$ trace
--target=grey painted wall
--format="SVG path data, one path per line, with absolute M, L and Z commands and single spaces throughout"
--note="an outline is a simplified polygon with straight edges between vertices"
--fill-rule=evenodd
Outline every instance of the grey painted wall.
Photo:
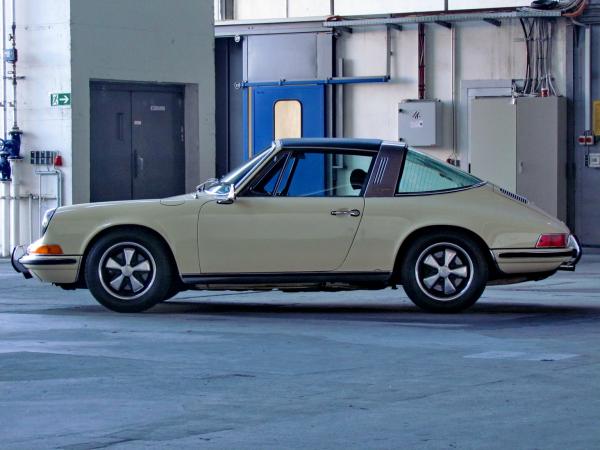
M 71 0 L 71 79 L 73 99 L 72 118 L 73 171 L 74 175 L 72 193 L 67 192 L 66 201 L 76 203 L 89 201 L 90 145 L 90 101 L 89 86 L 90 80 L 103 80 L 186 84 L 186 185 L 189 190 L 203 179 L 213 176 L 215 164 L 214 121 L 214 66 L 213 3 L 209 1 L 187 0 L 174 0 L 168 2 L 161 0 Z

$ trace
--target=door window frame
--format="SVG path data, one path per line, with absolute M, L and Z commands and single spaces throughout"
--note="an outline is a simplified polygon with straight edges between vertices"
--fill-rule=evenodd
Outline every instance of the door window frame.
M 317 147 L 292 147 L 288 148 L 284 148 L 272 156 L 269 160 L 245 185 L 238 195 L 240 197 L 269 198 L 356 198 L 364 198 L 378 154 L 378 150 L 364 149 Z M 319 197 L 303 196 L 297 196 L 289 197 L 286 195 L 276 195 L 291 159 L 293 159 L 291 170 L 288 179 L 291 179 L 297 167 L 299 159 L 293 157 L 298 153 L 321 153 L 324 155 L 346 155 L 367 156 L 372 158 L 364 183 L 359 195 L 340 195 Z M 278 163 L 273 161 L 275 157 L 284 153 L 285 160 L 283 168 L 280 173 L 273 192 L 269 195 L 248 195 L 249 191 L 263 180 Z

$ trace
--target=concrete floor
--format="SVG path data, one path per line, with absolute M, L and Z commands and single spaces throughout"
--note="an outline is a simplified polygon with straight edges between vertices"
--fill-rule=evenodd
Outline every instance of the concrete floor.
M 102 309 L 86 291 L 68 292 L 16 276 L 6 261 L 0 261 L 0 449 L 132 449 L 136 448 L 199 449 L 600 449 L 600 256 L 587 256 L 575 273 L 561 273 L 543 282 L 488 289 L 479 303 L 467 313 L 446 316 L 422 313 L 410 304 L 402 291 L 313 294 L 187 292 L 143 315 L 121 315 Z

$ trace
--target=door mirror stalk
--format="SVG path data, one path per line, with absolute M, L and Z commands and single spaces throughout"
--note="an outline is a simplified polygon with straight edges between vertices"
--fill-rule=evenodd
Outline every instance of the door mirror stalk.
M 217 201 L 218 204 L 233 204 L 236 198 L 235 188 L 234 184 L 229 184 L 229 189 L 227 194 L 226 197 L 218 200 Z

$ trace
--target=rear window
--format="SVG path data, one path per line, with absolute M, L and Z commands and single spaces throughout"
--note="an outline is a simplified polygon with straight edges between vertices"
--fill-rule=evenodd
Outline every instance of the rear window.
M 403 172 L 398 184 L 396 194 L 405 194 L 444 191 L 469 187 L 481 183 L 481 180 L 452 166 L 424 154 L 408 149 L 406 157 Z

